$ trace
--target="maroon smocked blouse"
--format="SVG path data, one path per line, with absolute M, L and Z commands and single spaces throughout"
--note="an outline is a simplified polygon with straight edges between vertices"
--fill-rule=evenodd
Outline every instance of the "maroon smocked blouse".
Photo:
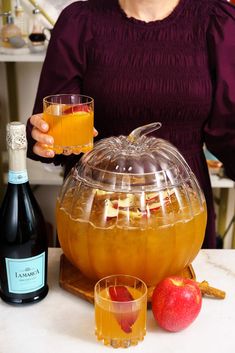
M 228 176 L 235 179 L 235 8 L 225 0 L 180 0 L 179 4 L 166 19 L 147 23 L 133 18 L 128 18 L 119 5 L 118 0 L 91 0 L 75 2 L 67 7 L 61 14 L 53 31 L 42 71 L 34 109 L 34 113 L 42 112 L 42 98 L 50 94 L 65 93 L 82 93 L 93 97 L 95 101 L 95 126 L 99 133 L 98 139 L 113 135 L 128 134 L 136 127 L 156 121 L 162 122 L 162 128 L 157 131 L 157 136 L 171 141 L 182 153 L 197 177 L 205 194 L 208 208 L 208 220 L 206 236 L 203 247 L 215 248 L 215 227 L 212 191 L 207 166 L 202 147 L 205 142 L 209 150 L 223 162 Z M 56 156 L 53 160 L 38 157 L 31 151 L 35 141 L 31 138 L 31 127 L 28 122 L 28 156 L 33 159 L 58 164 L 64 164 L 67 168 L 72 166 L 78 157 Z

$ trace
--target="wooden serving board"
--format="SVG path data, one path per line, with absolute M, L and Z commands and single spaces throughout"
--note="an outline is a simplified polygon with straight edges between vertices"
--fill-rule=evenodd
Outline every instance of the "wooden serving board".
M 74 294 L 91 303 L 94 303 L 94 286 L 97 281 L 92 281 L 84 276 L 79 270 L 68 261 L 64 254 L 62 254 L 60 260 L 60 268 L 59 283 L 62 288 L 71 293 Z M 179 275 L 185 277 L 185 278 L 196 279 L 195 273 L 193 269 L 192 265 L 190 265 L 182 271 Z M 148 287 L 148 302 L 152 302 L 151 301 L 152 294 L 154 287 Z

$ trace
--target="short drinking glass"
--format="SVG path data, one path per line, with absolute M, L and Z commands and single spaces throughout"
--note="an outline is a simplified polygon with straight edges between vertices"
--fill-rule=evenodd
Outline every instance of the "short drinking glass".
M 102 340 L 105 345 L 110 345 L 116 348 L 121 347 L 126 348 L 132 345 L 136 345 L 139 341 L 143 340 L 146 333 L 147 296 L 147 288 L 144 282 L 136 277 L 125 275 L 112 275 L 99 280 L 95 286 L 95 291 L 94 295 L 95 299 L 95 319 L 96 327 L 95 332 L 98 340 Z
M 94 115 L 94 100 L 90 97 L 78 94 L 59 94 L 45 97 L 43 100 L 43 119 L 48 123 L 49 127 L 48 135 L 49 133 L 54 139 L 54 144 L 51 146 L 47 146 L 47 148 L 52 149 L 57 154 L 66 153 L 68 154 L 73 153 L 77 154 L 81 152 L 87 152 L 93 148 L 93 137 Z

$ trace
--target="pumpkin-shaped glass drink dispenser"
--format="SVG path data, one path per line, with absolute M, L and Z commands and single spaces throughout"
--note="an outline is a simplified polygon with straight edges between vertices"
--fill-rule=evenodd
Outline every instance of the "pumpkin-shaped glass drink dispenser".
M 67 259 L 87 277 L 96 280 L 111 274 L 127 274 L 136 276 L 144 280 L 148 286 L 154 285 L 167 276 L 178 273 L 191 263 L 197 254 L 203 242 L 206 224 L 206 205 L 204 197 L 195 176 L 182 156 L 173 145 L 162 139 L 146 136 L 146 134 L 160 127 L 160 123 L 155 123 L 135 129 L 129 136 L 112 137 L 98 141 L 92 150 L 84 155 L 66 178 L 57 201 L 57 227 L 60 244 Z

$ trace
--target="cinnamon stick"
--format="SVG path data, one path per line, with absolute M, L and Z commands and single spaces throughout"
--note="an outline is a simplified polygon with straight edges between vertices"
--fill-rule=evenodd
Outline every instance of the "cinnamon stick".
M 205 281 L 199 282 L 197 282 L 201 291 L 201 294 L 204 295 L 216 298 L 217 299 L 224 299 L 226 295 L 226 293 L 225 292 L 221 290 L 210 286 L 208 282 L 204 280 Z

